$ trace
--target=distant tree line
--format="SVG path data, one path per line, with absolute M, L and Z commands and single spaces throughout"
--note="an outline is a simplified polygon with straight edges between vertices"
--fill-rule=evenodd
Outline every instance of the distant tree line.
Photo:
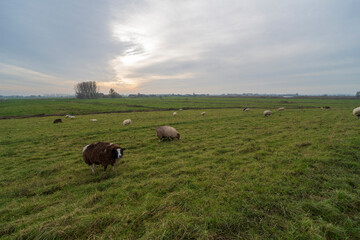
M 119 98 L 123 97 L 112 88 L 110 89 L 108 94 L 99 93 L 99 88 L 95 81 L 89 81 L 87 82 L 83 82 L 76 84 L 74 88 L 75 90 L 75 94 L 76 98 L 83 99 L 109 98 Z M 294 94 L 260 94 L 244 93 L 242 94 L 223 94 L 218 96 L 234 97 L 238 96 L 239 97 L 243 96 L 252 97 L 264 97 L 262 96 L 271 97 L 301 97 L 298 93 Z M 187 94 L 183 95 L 179 94 L 164 94 L 164 96 L 211 96 L 208 94 L 198 94 L 192 93 L 194 94 Z M 152 94 L 148 95 L 144 94 L 137 93 L 139 94 L 131 94 L 128 96 L 133 98 L 140 97 L 148 97 L 161 96 L 159 95 Z M 328 97 L 328 95 L 316 96 L 307 96 L 303 95 L 302 97 L 324 97 Z M 355 95 L 356 98 L 360 98 L 360 91 L 357 91 Z M 336 97 L 335 95 L 331 97 Z M 337 96 L 340 97 L 342 96 Z
M 107 98 L 119 98 L 123 97 L 112 88 L 110 90 L 108 95 L 99 92 L 99 88 L 96 83 L 95 81 L 89 81 L 87 82 L 83 82 L 76 84 L 74 88 L 75 90 L 75 94 L 76 98 L 81 99 L 88 99 Z

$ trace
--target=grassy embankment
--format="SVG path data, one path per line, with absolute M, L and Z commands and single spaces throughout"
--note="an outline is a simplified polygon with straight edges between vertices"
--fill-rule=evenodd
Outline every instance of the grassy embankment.
M 120 239 L 190 239 L 261 239 L 272 238 L 295 239 L 360 239 L 360 123 L 351 113 L 352 108 L 360 105 L 360 101 L 287 100 L 287 104 L 280 99 L 212 99 L 190 98 L 187 106 L 175 99 L 158 100 L 138 99 L 120 99 L 119 110 L 124 102 L 129 105 L 144 105 L 155 108 L 243 106 L 254 106 L 250 112 L 243 112 L 239 109 L 206 109 L 207 116 L 202 117 L 199 110 L 186 110 L 173 117 L 172 111 L 117 113 L 79 116 L 74 120 L 63 118 L 64 124 L 52 124 L 54 117 L 0 120 L 0 237 L 4 239 L 72 239 L 76 238 L 103 239 L 109 238 Z M 96 141 L 115 142 L 127 148 L 123 162 L 112 171 L 103 172 L 101 167 L 97 167 L 95 175 L 82 161 L 81 152 L 82 146 Z M 157 125 L 172 125 L 181 133 L 182 141 L 158 143 L 154 133 Z M 36 114 L 39 108 L 57 113 L 52 105 L 45 101 L 32 109 L 30 104 L 25 114 Z M 96 105 L 111 108 L 118 102 L 110 99 L 108 105 L 105 99 L 93 104 L 85 100 L 86 109 L 98 109 Z M 267 119 L 261 115 L 265 108 L 283 106 L 290 108 L 282 112 L 276 112 Z M 68 101 L 70 105 L 78 108 L 71 114 L 80 114 L 81 104 Z M 120 124 L 125 118 L 132 118 L 133 124 L 126 127 Z M 324 105 L 332 106 L 328 111 L 317 108 L 298 108 L 302 106 L 317 107 Z M 15 107 L 0 115 L 14 115 Z M 99 122 L 90 122 L 89 118 L 97 118 Z M 66 109 L 61 114 L 71 111 Z

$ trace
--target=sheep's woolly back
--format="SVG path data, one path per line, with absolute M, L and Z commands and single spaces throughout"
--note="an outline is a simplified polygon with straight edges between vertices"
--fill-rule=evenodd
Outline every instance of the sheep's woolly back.
M 278 111 L 282 111 L 286 109 L 284 107 L 280 107 L 279 109 L 278 107 Z
M 177 112 L 175 112 L 174 111 L 173 116 L 176 116 L 177 114 Z
M 174 128 L 169 126 L 158 126 L 156 130 L 157 136 L 159 139 L 159 140 L 163 138 L 170 138 L 175 139 L 175 138 L 179 140 L 180 139 L 180 135 L 178 131 Z
M 89 165 L 94 164 L 99 165 L 99 164 L 104 166 L 111 165 L 115 164 L 116 160 L 112 157 L 112 153 L 113 149 L 118 148 L 122 148 L 118 145 L 113 143 L 101 142 L 96 142 L 98 143 L 93 143 L 88 145 L 83 148 L 83 159 L 85 163 Z
M 270 116 L 272 112 L 270 110 L 266 110 L 263 112 L 264 116 Z
M 207 113 L 203 112 L 199 114 L 203 115 L 201 116 L 203 116 Z
M 353 115 L 358 116 L 360 116 L 360 107 L 356 107 L 358 108 L 353 109 Z
M 123 121 L 123 125 L 127 125 L 131 124 L 131 119 L 127 119 Z

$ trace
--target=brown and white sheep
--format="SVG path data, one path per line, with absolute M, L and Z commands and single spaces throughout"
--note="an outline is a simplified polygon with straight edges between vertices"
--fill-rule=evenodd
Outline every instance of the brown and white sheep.
M 119 163 L 121 159 L 123 156 L 123 152 L 126 148 L 122 148 L 118 145 L 113 143 L 101 142 L 96 142 L 98 143 L 93 143 L 88 145 L 83 148 L 83 158 L 84 162 L 90 166 L 92 170 L 93 174 L 95 170 L 95 165 L 100 165 L 104 166 L 104 171 L 106 171 L 108 165 L 111 165 L 113 170 L 115 164 Z
M 242 110 L 245 111 L 249 111 L 250 109 L 246 107 Z
M 206 116 L 204 115 L 207 113 L 204 112 L 200 113 L 202 116 Z
M 171 139 L 171 140 L 175 139 L 179 140 L 181 139 L 180 136 L 179 132 L 174 128 L 169 126 L 160 126 L 156 128 L 157 137 L 159 138 L 159 142 L 163 139 Z

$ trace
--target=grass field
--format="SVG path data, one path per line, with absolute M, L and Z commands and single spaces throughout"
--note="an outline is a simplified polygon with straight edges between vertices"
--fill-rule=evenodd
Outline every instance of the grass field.
M 4 118 L 10 116 L 15 117 L 41 115 L 55 115 L 78 114 L 104 113 L 115 112 L 147 111 L 158 110 L 176 110 L 180 108 L 187 109 L 198 109 L 205 108 L 209 109 L 220 108 L 242 108 L 246 107 L 263 109 L 268 108 L 276 109 L 279 107 L 284 107 L 292 109 L 297 108 L 317 108 L 323 106 L 329 106 L 337 108 L 341 108 L 345 106 L 355 106 L 359 105 L 359 100 L 349 99 L 342 100 L 338 99 L 304 99 L 264 98 L 236 98 L 214 97 L 152 97 L 150 98 L 131 98 L 109 99 L 81 99 L 62 98 L 50 99 L 18 99 L 0 100 L 0 117 Z
M 0 116 L 75 114 L 77 118 L 73 120 L 62 118 L 64 123 L 52 124 L 56 116 L 0 120 L 0 239 L 360 239 L 360 121 L 351 115 L 354 107 L 360 106 L 360 100 L 208 98 L 170 98 L 132 99 L 117 99 L 81 100 L 70 99 L 52 100 L 9 100 L 0 102 Z M 106 172 L 98 165 L 94 175 L 82 159 L 81 151 L 84 146 L 95 141 L 114 142 L 126 148 L 122 164 Z M 154 132 L 158 125 L 171 125 L 181 133 L 181 140 L 158 142 Z M 265 109 L 283 107 L 288 109 L 265 118 L 262 113 Z M 181 108 L 188 108 L 174 117 L 169 109 Z M 122 126 L 122 121 L 130 117 L 133 122 L 130 126 Z M 107 111 L 118 111 L 121 113 L 89 114 Z M 249 112 L 243 112 L 241 108 L 245 106 L 252 108 Z M 332 108 L 324 111 L 318 107 L 326 105 Z M 98 122 L 89 122 L 90 118 L 96 118 Z M 199 115 L 202 111 L 206 112 L 205 117 Z

